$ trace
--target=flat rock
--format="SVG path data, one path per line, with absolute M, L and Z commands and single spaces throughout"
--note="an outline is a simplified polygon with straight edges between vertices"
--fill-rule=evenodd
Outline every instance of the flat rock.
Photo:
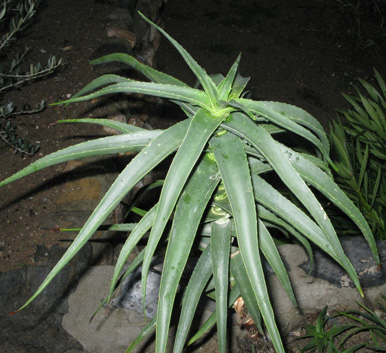
M 69 334 L 73 335 L 90 353 L 104 352 L 108 353 L 123 352 L 137 335 L 145 324 L 144 317 L 140 314 L 142 309 L 141 301 L 138 297 L 139 289 L 135 287 L 138 282 L 132 280 L 134 287 L 121 289 L 117 297 L 116 308 L 111 311 L 101 310 L 94 318 L 92 322 L 88 323 L 96 308 L 107 293 L 113 270 L 112 266 L 92 267 L 85 277 L 81 279 L 77 288 L 71 295 L 69 299 L 69 312 L 64 316 L 62 324 Z M 386 293 L 386 282 L 371 282 L 375 285 L 364 289 L 365 297 L 362 299 L 356 288 L 349 285 L 343 286 L 340 281 L 332 281 L 308 274 L 305 265 L 309 259 L 302 247 L 295 245 L 281 245 L 279 250 L 287 267 L 292 284 L 300 307 L 294 307 L 277 278 L 272 272 L 267 272 L 267 282 L 279 327 L 285 336 L 303 323 L 307 314 L 316 314 L 328 304 L 330 310 L 338 309 L 340 310 L 357 309 L 356 301 L 372 307 L 381 293 Z M 232 328 L 233 343 L 237 342 L 243 334 L 235 323 Z M 321 253 L 317 255 L 315 269 L 320 269 L 328 258 Z M 147 342 L 145 352 L 152 352 L 153 347 L 151 342 Z M 364 271 L 362 279 L 366 279 L 365 273 L 373 277 L 372 271 Z M 381 254 L 386 244 L 382 241 L 379 245 Z M 206 309 L 206 315 L 210 314 L 213 306 Z M 237 344 L 231 352 L 235 352 L 239 349 Z M 361 248 L 365 248 L 365 243 L 361 244 Z M 368 262 L 369 266 L 373 266 L 372 262 Z M 349 255 L 357 256 L 356 252 Z M 354 240 L 354 246 L 359 246 Z M 338 264 L 331 266 L 339 268 Z M 127 297 L 123 292 L 127 290 Z M 152 290 L 157 291 L 157 287 Z

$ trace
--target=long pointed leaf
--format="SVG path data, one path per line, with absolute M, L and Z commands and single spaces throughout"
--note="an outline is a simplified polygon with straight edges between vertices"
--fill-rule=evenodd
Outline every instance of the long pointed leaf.
M 215 284 L 216 304 L 217 334 L 218 334 L 219 352 L 224 353 L 226 352 L 226 345 L 227 341 L 226 337 L 227 327 L 227 310 L 229 278 L 229 261 L 230 251 L 231 229 L 231 222 L 228 217 L 212 222 L 211 245 L 211 250 L 213 271 L 213 275 Z
M 208 203 L 219 181 L 214 177 L 217 172 L 217 167 L 215 163 L 206 156 L 199 163 L 197 167 L 193 172 L 177 204 L 173 223 L 165 256 L 165 261 L 163 267 L 159 295 L 159 299 L 157 311 L 157 322 L 156 345 L 157 352 L 163 352 L 166 348 L 170 320 L 179 283 L 189 257 L 194 240 L 202 217 Z
M 257 219 L 251 179 L 246 155 L 242 143 L 239 138 L 228 132 L 223 135 L 214 139 L 211 143 L 224 185 L 230 201 L 234 217 L 239 246 L 242 258 L 258 303 L 260 311 L 262 315 L 275 347 L 278 352 L 284 352 L 284 350 L 279 332 L 275 323 L 274 314 L 269 298 L 263 272 L 259 251 L 257 228 Z
M 147 336 L 151 333 L 153 332 L 156 327 L 156 317 L 155 317 L 150 321 L 148 322 L 141 332 L 131 344 L 126 351 L 126 353 L 131 353 L 142 341 Z
M 143 296 L 146 297 L 146 287 L 147 275 L 153 255 L 167 223 L 173 211 L 188 178 L 204 150 L 208 140 L 213 133 L 222 121 L 222 117 L 213 117 L 203 110 L 199 110 L 190 121 L 189 127 L 184 139 L 170 167 L 161 192 L 156 219 L 149 238 L 142 270 L 142 286 Z
M 201 84 L 203 88 L 209 97 L 212 107 L 213 107 L 215 103 L 218 99 L 218 95 L 216 86 L 211 78 L 205 71 L 191 56 L 182 46 L 160 27 L 155 24 L 144 16 L 144 15 L 140 13 L 141 16 L 149 23 L 153 26 L 168 39 L 173 46 L 177 49 L 186 62 L 197 78 Z
M 182 352 L 185 343 L 200 299 L 203 292 L 212 274 L 212 267 L 210 246 L 207 246 L 197 262 L 190 279 L 184 295 L 181 312 L 178 325 L 174 344 L 173 353 L 177 353 Z
M 189 341 L 187 345 L 191 345 L 204 335 L 207 332 L 216 324 L 216 309 L 200 328 Z M 236 285 L 235 287 L 230 290 L 229 298 L 228 302 L 228 306 L 231 307 L 240 295 L 240 290 L 238 286 Z
M 151 143 L 140 152 L 122 172 L 118 177 L 95 209 L 78 235 L 62 257 L 47 276 L 41 285 L 33 295 L 19 310 L 28 305 L 36 296 L 40 294 L 62 268 L 71 260 L 103 222 L 130 190 L 133 187 L 153 168 L 160 162 L 174 151 L 181 143 L 186 131 L 189 121 L 185 120 L 173 126 L 160 135 Z
M 295 306 L 297 306 L 297 302 L 290 283 L 287 272 L 284 266 L 275 244 L 267 229 L 266 228 L 265 223 L 267 220 L 278 225 L 284 229 L 288 229 L 304 246 L 308 253 L 311 263 L 313 263 L 313 257 L 311 248 L 307 240 L 288 224 L 283 220 L 277 217 L 261 205 L 258 205 L 258 211 L 259 221 L 258 219 L 260 240 L 259 246 L 269 263 L 285 289 L 289 297 Z M 216 201 L 216 196 L 213 203 L 232 215 L 234 215 L 229 202 L 229 199 L 226 197 Z M 210 236 L 213 238 L 213 231 Z M 251 165 L 251 158 L 249 161 Z
M 329 244 L 328 239 L 318 225 L 312 220 L 300 209 L 294 204 L 282 195 L 262 178 L 257 175 L 252 175 L 254 194 L 257 202 L 269 210 L 283 219 L 311 241 L 334 258 L 336 257 L 336 253 L 333 248 Z
M 162 72 L 158 71 L 153 68 L 142 63 L 133 57 L 127 54 L 121 53 L 113 53 L 90 61 L 90 65 L 95 65 L 102 64 L 110 62 L 121 62 L 132 67 L 149 79 L 154 82 L 179 86 L 187 86 L 185 83 L 169 75 Z
M 121 76 L 110 74 L 100 76 L 92 81 L 71 97 L 71 99 L 72 99 L 76 98 L 103 86 L 119 83 L 124 83 L 133 82 L 133 80 Z
M 237 73 L 236 77 L 233 84 L 231 92 L 228 99 L 229 100 L 235 99 L 240 97 L 242 94 L 250 79 L 249 77 L 244 77 Z
M 260 247 L 265 257 L 280 281 L 290 299 L 295 306 L 298 306 L 292 287 L 291 283 L 288 276 L 288 273 L 281 259 L 281 257 L 272 238 L 264 224 L 260 219 L 259 222 Z
M 240 134 L 259 151 L 261 152 L 271 165 L 280 178 L 306 208 L 326 235 L 330 244 L 329 246 L 333 248 L 337 255 L 334 259 L 344 268 L 351 278 L 362 296 L 363 292 L 360 285 L 358 276 L 353 266 L 344 253 L 342 247 L 329 218 L 320 203 L 304 181 L 295 170 L 289 161 L 287 156 L 280 148 L 278 143 L 261 127 L 253 123 L 253 121 L 247 117 L 242 115 L 236 115 L 237 119 L 228 119 L 225 125 L 236 133 Z
M 329 160 L 329 142 L 320 124 L 315 120 L 313 125 L 316 136 L 311 132 L 296 121 L 294 121 L 294 115 L 290 115 L 292 119 L 287 116 L 290 114 L 297 113 L 301 108 L 280 104 L 278 108 L 276 102 L 260 102 L 244 99 L 239 99 L 238 101 L 256 114 L 260 115 L 266 118 L 267 120 L 272 122 L 287 130 L 297 134 L 303 137 L 315 145 L 321 152 L 326 159 Z M 313 116 L 309 116 L 310 121 Z
M 232 89 L 232 86 L 234 82 L 237 72 L 241 57 L 241 53 L 237 58 L 236 60 L 229 71 L 226 77 L 223 79 L 218 88 L 219 94 L 219 99 L 226 100 L 228 100 L 229 95 Z
M 172 85 L 179 86 L 184 86 L 189 87 L 185 83 L 175 78 L 174 77 L 158 71 L 149 66 L 143 64 L 131 56 L 121 53 L 114 53 L 91 61 L 89 65 L 95 65 L 108 62 L 114 62 L 116 61 L 124 63 L 131 66 L 137 70 L 150 80 L 154 82 Z M 193 108 L 186 103 L 174 100 L 171 101 L 180 106 L 184 109 L 194 114 Z
M 152 209 L 148 211 L 144 217 L 139 221 L 137 225 L 130 234 L 124 244 L 121 250 L 115 266 L 114 273 L 111 280 L 110 291 L 108 298 L 109 301 L 117 282 L 120 274 L 125 263 L 130 254 L 144 234 L 150 229 L 154 222 L 157 205 L 155 205 Z
M 150 131 L 105 137 L 94 140 L 88 141 L 72 146 L 63 149 L 46 156 L 32 163 L 31 164 L 0 183 L 0 187 L 35 172 L 50 166 L 76 159 L 79 159 L 91 156 L 121 153 L 129 151 L 139 151 L 151 141 L 162 133 L 159 129 Z
M 58 123 L 88 123 L 101 125 L 109 128 L 114 129 L 123 134 L 143 131 L 147 131 L 148 130 L 133 125 L 113 120 L 109 119 L 102 119 L 85 118 L 81 119 L 73 119 L 59 120 Z
M 93 93 L 73 98 L 53 104 L 51 105 L 65 104 L 89 100 L 108 94 L 119 93 L 138 93 L 156 96 L 158 97 L 185 102 L 190 104 L 199 106 L 209 110 L 212 108 L 207 96 L 205 93 L 199 90 L 191 88 L 187 86 L 177 86 L 165 84 L 161 84 L 152 82 L 140 82 L 134 81 L 132 82 L 128 82 L 112 84 Z
M 248 312 L 251 316 L 260 334 L 264 333 L 261 323 L 261 315 L 259 310 L 259 306 L 252 286 L 245 268 L 240 252 L 232 248 L 231 265 L 231 271 L 234 277 L 241 294 Z
M 304 180 L 318 190 L 352 220 L 362 232 L 369 245 L 375 260 L 379 265 L 380 261 L 378 252 L 374 237 L 365 219 L 362 214 L 353 203 L 339 187 L 334 181 L 334 180 L 313 164 L 299 154 L 292 150 L 290 150 L 281 144 L 282 151 L 287 151 L 286 155 L 291 163 Z

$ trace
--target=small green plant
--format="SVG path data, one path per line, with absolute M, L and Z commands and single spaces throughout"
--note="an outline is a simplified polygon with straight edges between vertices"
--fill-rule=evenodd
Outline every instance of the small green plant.
M 177 79 L 145 65 L 126 54 L 113 54 L 91 61 L 92 65 L 113 61 L 122 62 L 134 67 L 152 82 L 141 82 L 115 75 L 105 75 L 96 79 L 65 103 L 78 102 L 117 92 L 149 94 L 169 99 L 181 107 L 187 118 L 165 130 L 146 130 L 126 124 L 100 119 L 77 119 L 64 121 L 102 124 L 118 130 L 121 134 L 90 141 L 58 151 L 39 160 L 2 182 L 1 186 L 49 166 L 73 159 L 132 151 L 139 152 L 119 175 L 66 252 L 36 292 L 22 308 L 29 304 L 50 282 L 88 240 L 130 190 L 150 171 L 168 157 L 172 158 L 158 201 L 131 230 L 118 258 L 107 300 L 111 297 L 128 256 L 141 239 L 147 240 L 146 246 L 129 268 L 126 274 L 142 261 L 142 291 L 145 299 L 147 277 L 152 258 L 160 247 L 166 246 L 156 317 L 150 321 L 136 341 L 128 348 L 130 352 L 151 330 L 156 329 L 156 352 L 165 352 L 175 303 L 179 288 L 184 292 L 174 344 L 174 352 L 181 352 L 185 346 L 200 298 L 205 294 L 216 300 L 216 310 L 200 330 L 188 343 L 195 341 L 204 331 L 217 323 L 219 351 L 225 353 L 228 308 L 241 295 L 251 316 L 259 329 L 263 321 L 277 352 L 283 353 L 284 349 L 265 282 L 261 256 L 267 259 L 295 306 L 296 301 L 288 275 L 269 229 L 278 228 L 292 235 L 312 255 L 310 242 L 324 250 L 347 271 L 358 290 L 363 295 L 357 274 L 345 254 L 330 220 L 314 193 L 315 188 L 352 219 L 366 238 L 377 263 L 379 258 L 374 238 L 363 216 L 329 175 L 329 141 L 319 122 L 300 108 L 277 102 L 260 102 L 242 97 L 248 79 L 238 74 L 239 56 L 226 76 L 219 75 L 209 76 L 181 45 L 160 28 L 145 18 L 163 34 L 175 46 L 197 78 L 201 87 L 194 89 Z M 292 135 L 311 144 L 309 152 L 298 152 L 279 141 L 285 135 Z M 186 287 L 180 286 L 181 277 L 189 258 L 196 259 L 199 255 Z M 285 194 L 297 199 L 301 207 L 292 202 L 270 183 L 272 179 L 282 180 L 287 189 Z M 113 225 L 114 229 L 124 229 L 125 225 Z M 143 237 L 151 229 L 149 237 Z
M 305 326 L 307 334 L 299 339 L 309 338 L 308 342 L 301 350 L 301 352 L 317 352 L 321 353 L 326 352 L 338 352 L 345 353 L 354 352 L 364 347 L 368 348 L 377 352 L 386 352 L 386 321 L 368 308 L 363 305 L 358 303 L 363 310 L 361 311 L 356 310 L 341 312 L 330 317 L 327 314 L 327 306 L 320 313 L 314 326 L 310 324 Z M 352 337 L 363 332 L 369 332 L 368 339 L 360 343 L 344 348 Z M 329 320 L 340 316 L 344 316 L 354 323 L 342 325 L 338 325 L 334 323 L 328 329 Z M 386 308 L 379 302 L 380 307 L 386 315 Z M 386 296 L 382 295 L 383 300 L 386 301 Z
M 5 60 L 6 50 L 17 40 L 17 34 L 23 31 L 29 25 L 39 3 L 39 0 L 26 0 L 22 1 L 4 0 L 0 5 L 0 28 L 4 31 L 0 38 L 0 53 L 2 57 L 2 61 L 0 64 L 0 90 L 1 100 L 6 92 L 29 82 L 50 74 L 60 65 L 61 61 L 52 56 L 48 59 L 48 63 L 44 66 L 40 63 L 34 64 L 30 64 L 26 69 L 24 66 L 24 60 L 30 49 L 26 47 L 22 53 L 17 53 L 14 58 Z M 27 103 L 18 110 L 12 102 L 4 104 L 0 102 L 0 139 L 4 142 L 12 147 L 15 153 L 22 155 L 34 155 L 39 148 L 38 145 L 31 144 L 18 136 L 15 125 L 10 120 L 15 117 L 24 114 L 31 114 L 39 112 L 43 110 L 45 106 L 44 100 L 34 107 L 30 107 Z
M 375 69 L 375 75 L 380 91 L 364 80 L 359 80 L 366 93 L 362 94 L 357 88 L 357 96 L 343 95 L 351 105 L 351 109 L 339 112 L 344 118 L 344 123 L 339 119 L 333 122 L 330 128 L 330 139 L 333 152 L 333 161 L 337 168 L 334 174 L 337 184 L 342 188 L 361 211 L 370 225 L 377 238 L 385 239 L 386 215 L 386 180 L 385 176 L 386 146 L 386 84 L 380 74 Z
M 358 349 L 363 347 L 365 344 L 360 344 L 354 347 L 349 350 L 338 350 L 335 344 L 337 337 L 346 331 L 356 326 L 350 325 L 334 326 L 328 330 L 327 325 L 330 318 L 327 314 L 327 307 L 325 307 L 319 314 L 315 324 L 316 325 L 308 324 L 305 327 L 307 334 L 298 339 L 302 339 L 309 338 L 309 342 L 301 349 L 301 353 L 311 351 L 309 352 L 328 353 L 343 353 L 354 352 Z

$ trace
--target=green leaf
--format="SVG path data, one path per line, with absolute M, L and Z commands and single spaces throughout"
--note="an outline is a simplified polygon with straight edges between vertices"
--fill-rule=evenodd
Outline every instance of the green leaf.
M 185 291 L 182 303 L 182 307 L 176 334 L 174 345 L 174 352 L 177 353 L 182 351 L 190 329 L 201 296 L 212 274 L 212 266 L 210 246 L 207 246 L 200 256 L 198 260 L 191 276 L 187 287 Z
M 126 351 L 126 353 L 131 353 L 137 347 L 139 343 L 141 343 L 143 339 L 155 330 L 156 326 L 156 317 L 155 317 L 150 321 L 149 321 L 143 329 L 140 335 L 139 334 L 135 340 L 134 340 Z
M 273 213 L 260 204 L 257 207 L 259 219 L 263 220 L 264 224 L 268 227 L 267 223 L 275 225 L 279 227 L 282 232 L 288 232 L 293 235 L 296 239 L 305 249 L 309 258 L 310 262 L 310 273 L 312 272 L 313 262 L 313 254 L 311 246 L 307 239 L 301 234 L 292 227 L 289 223 L 282 219 L 278 217 Z
M 202 216 L 209 201 L 218 183 L 217 179 L 212 177 L 217 174 L 217 167 L 215 163 L 207 157 L 204 157 L 193 172 L 177 204 L 173 223 L 165 256 L 159 293 L 159 300 L 157 312 L 157 323 L 156 348 L 158 352 L 163 352 L 166 348 L 169 326 L 175 298 L 180 280 L 190 254 L 191 250 Z
M 218 94 L 217 89 L 214 83 L 209 75 L 205 71 L 191 56 L 182 46 L 160 27 L 158 26 L 148 19 L 141 13 L 139 13 L 145 20 L 153 26 L 168 39 L 173 46 L 177 49 L 183 58 L 199 81 L 204 90 L 208 96 L 211 103 L 211 107 L 214 107 L 218 99 Z
M 244 90 L 250 79 L 249 77 L 244 77 L 237 73 L 228 99 L 230 102 L 230 100 L 239 98 L 242 94 Z
M 376 101 L 382 100 L 382 97 L 376 89 L 366 81 L 362 79 L 359 79 L 359 81 L 362 85 L 373 100 Z
M 289 149 L 281 144 L 281 149 L 284 151 L 290 162 L 295 169 L 305 181 L 317 189 L 329 200 L 343 212 L 358 226 L 368 243 L 372 252 L 375 261 L 379 264 L 380 262 L 378 251 L 373 235 L 365 219 L 362 214 L 353 203 L 339 187 L 334 181 L 334 180 L 313 164 L 294 151 Z
M 364 343 L 360 343 L 358 344 L 357 344 L 347 349 L 346 349 L 341 353 L 353 353 L 360 349 L 361 348 L 366 346 L 366 344 Z
M 45 168 L 51 166 L 71 160 L 84 158 L 97 155 L 97 156 L 109 154 L 123 153 L 129 151 L 138 151 L 145 147 L 148 143 L 158 136 L 161 135 L 162 131 L 156 130 L 146 131 L 148 130 L 142 132 L 120 135 L 106 137 L 84 142 L 58 151 L 44 157 L 31 164 L 0 183 L 0 187 L 35 172 Z
M 213 117 L 201 108 L 189 122 L 189 127 L 182 143 L 172 162 L 165 180 L 161 193 L 155 222 L 151 231 L 146 249 L 144 264 L 142 268 L 142 286 L 143 296 L 146 297 L 146 287 L 147 275 L 152 258 L 158 243 L 164 231 L 166 225 L 174 209 L 178 199 L 194 167 L 202 154 L 208 140 L 221 122 L 221 117 Z
M 255 324 L 260 334 L 264 335 L 264 332 L 261 323 L 261 316 L 258 303 L 252 286 L 244 265 L 240 252 L 233 247 L 231 258 L 231 271 L 233 275 L 239 289 L 241 296 L 244 301 L 245 305 Z
M 386 84 L 384 80 L 378 71 L 374 69 L 375 74 L 378 84 L 380 87 L 382 91 L 383 96 L 386 97 Z
M 318 315 L 315 327 L 316 328 L 316 332 L 319 333 L 319 334 L 324 332 L 324 327 L 328 319 L 326 316 L 327 310 L 327 306 L 325 306 Z
M 100 119 L 85 118 L 81 119 L 73 119 L 59 120 L 58 123 L 88 123 L 101 125 L 109 128 L 114 129 L 123 134 L 138 132 L 143 131 L 148 131 L 148 130 L 129 124 L 109 119 Z
M 218 87 L 219 97 L 219 99 L 226 101 L 227 101 L 230 94 L 232 90 L 233 83 L 234 83 L 237 72 L 241 57 L 241 53 L 235 61 L 227 75 L 222 81 Z
M 217 329 L 219 348 L 219 352 L 224 353 L 226 352 L 226 345 L 227 341 L 226 337 L 227 327 L 227 312 L 229 277 L 229 260 L 230 252 L 231 230 L 231 222 L 228 217 L 212 222 L 211 243 L 211 249 L 213 273 L 216 291 L 216 307 Z
M 381 184 L 382 172 L 382 167 L 380 166 L 378 166 L 378 170 L 377 175 L 374 186 L 373 187 L 373 194 L 372 192 L 370 207 L 373 208 L 375 203 L 377 199 L 378 192 Z
M 352 174 L 353 169 L 351 163 L 351 159 L 347 147 L 346 135 L 342 124 L 339 119 L 337 123 L 335 120 L 330 128 L 330 137 L 337 154 L 338 159 L 343 165 L 345 169 L 349 171 L 349 178 Z M 340 168 L 337 172 L 339 173 Z
M 108 216 L 125 196 L 148 172 L 169 155 L 180 145 L 187 128 L 189 121 L 185 120 L 171 127 L 160 135 L 150 144 L 141 151 L 122 172 L 117 178 L 93 212 L 80 232 L 60 260 L 51 271 L 38 289 L 33 295 L 19 310 L 26 306 L 41 293 L 63 267 L 70 261 L 89 239 L 99 226 Z
M 238 115 L 236 120 L 232 114 L 232 118 L 227 120 L 223 125 L 230 129 L 236 133 L 241 135 L 264 156 L 284 183 L 307 209 L 323 231 L 328 239 L 329 243 L 329 247 L 333 248 L 336 254 L 334 258 L 348 273 L 362 296 L 363 294 L 358 277 L 353 266 L 344 253 L 341 244 L 329 219 L 326 213 L 315 196 L 287 159 L 291 156 L 280 149 L 279 145 L 264 129 L 257 125 L 246 116 Z
M 243 99 L 239 99 L 240 102 L 257 115 L 259 115 L 287 130 L 297 134 L 315 145 L 321 152 L 326 159 L 329 160 L 329 142 L 323 129 L 319 122 L 309 114 L 300 108 L 287 104 L 275 102 L 259 101 L 261 102 Z M 305 125 L 307 129 L 302 126 Z
M 264 224 L 260 219 L 259 222 L 259 229 L 260 243 L 260 247 L 265 257 L 277 276 L 285 290 L 290 299 L 295 306 L 298 306 L 288 275 L 287 271 L 281 259 L 281 257 L 271 236 Z
M 93 93 L 73 98 L 60 102 L 51 105 L 65 104 L 89 100 L 92 99 L 109 94 L 118 93 L 138 93 L 160 97 L 184 102 L 204 108 L 211 111 L 211 103 L 208 99 L 207 95 L 202 91 L 185 86 L 178 86 L 149 82 L 140 82 L 134 81 L 132 82 L 128 82 L 112 84 Z
M 111 62 L 121 62 L 128 65 L 132 67 L 149 79 L 154 82 L 167 84 L 179 86 L 187 86 L 185 83 L 169 75 L 162 72 L 158 71 L 153 68 L 142 63 L 133 57 L 127 54 L 121 53 L 113 53 L 90 61 L 90 65 L 94 65 L 103 64 Z
M 210 316 L 200 328 L 189 341 L 188 345 L 190 345 L 197 341 L 200 338 L 213 327 L 216 323 L 216 310 L 214 310 L 214 311 Z M 230 307 L 231 307 L 240 295 L 240 291 L 238 286 L 236 285 L 235 287 L 230 290 L 228 305 Z
M 365 111 L 356 100 L 355 97 L 348 95 L 343 93 L 344 98 L 349 102 L 359 115 L 358 116 L 359 118 L 367 115 Z
M 106 304 L 110 301 L 110 298 L 113 293 L 117 288 L 119 284 L 123 282 L 127 276 L 137 268 L 141 263 L 143 259 L 144 255 L 143 249 L 129 265 L 124 273 L 120 276 L 119 281 L 117 281 L 113 289 L 113 292 L 109 293 L 107 297 L 103 300 L 97 309 L 92 316 L 89 322 L 91 322 L 100 309 Z
M 247 159 L 242 143 L 239 138 L 228 132 L 223 135 L 213 139 L 210 143 L 214 153 L 226 191 L 230 201 L 235 221 L 236 230 L 241 254 L 261 312 L 270 335 L 275 347 L 278 352 L 284 352 L 282 341 L 275 322 L 273 310 L 269 299 L 260 258 L 257 230 L 257 219 L 252 186 Z
M 182 86 L 189 87 L 185 83 L 171 76 L 164 73 L 158 71 L 149 66 L 143 64 L 134 58 L 126 54 L 120 53 L 114 53 L 91 61 L 90 65 L 102 64 L 108 62 L 112 62 L 116 61 L 124 63 L 131 66 L 137 70 L 150 80 L 154 82 L 172 85 L 178 86 Z M 185 103 L 179 101 L 171 100 L 175 103 L 191 113 L 194 114 L 194 108 Z
M 112 277 L 108 299 L 109 300 L 116 286 L 116 284 L 123 268 L 130 254 L 140 240 L 146 232 L 150 229 L 154 222 L 156 210 L 158 205 L 156 204 L 152 209 L 147 212 L 144 216 L 138 223 L 126 240 L 121 250 L 116 263 L 113 276 Z
M 135 82 L 134 80 L 126 78 L 121 76 L 111 74 L 107 74 L 99 77 L 95 79 L 71 97 L 71 100 L 84 95 L 89 92 L 106 85 L 120 83 L 126 83 Z M 54 105 L 58 103 L 54 103 L 53 105 Z
M 264 255 L 281 282 L 294 305 L 298 306 L 288 276 L 287 272 L 283 264 L 274 242 L 262 220 L 264 218 L 264 222 L 268 219 L 274 223 L 278 224 L 285 229 L 289 229 L 299 240 L 306 248 L 309 254 L 310 260 L 312 260 L 312 251 L 307 240 L 298 233 L 284 221 L 280 219 L 260 205 L 258 207 L 260 244 L 259 245 Z M 233 213 L 228 198 L 223 197 L 218 201 L 215 196 L 213 203 L 222 208 L 227 212 L 233 215 Z M 212 232 L 211 235 L 213 237 Z

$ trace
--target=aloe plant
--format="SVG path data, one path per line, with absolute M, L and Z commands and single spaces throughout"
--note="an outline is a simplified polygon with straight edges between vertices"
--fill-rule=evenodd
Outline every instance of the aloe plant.
M 112 61 L 126 62 L 144 75 L 152 82 L 140 82 L 114 75 L 105 75 L 96 79 L 65 103 L 80 102 L 111 93 L 144 93 L 169 99 L 180 106 L 187 118 L 164 131 L 158 130 L 149 131 L 125 124 L 105 120 L 81 119 L 74 122 L 105 124 L 118 130 L 121 134 L 89 141 L 58 151 L 39 160 L 2 182 L 1 186 L 46 167 L 73 159 L 131 151 L 139 152 L 123 170 L 103 198 L 66 252 L 36 292 L 22 308 L 29 304 L 48 284 L 85 243 L 137 182 L 169 155 L 173 158 L 164 181 L 158 202 L 147 212 L 130 233 L 118 258 L 110 289 L 109 299 L 115 287 L 126 259 L 144 234 L 151 229 L 147 244 L 138 261 L 142 261 L 142 290 L 145 298 L 147 276 L 151 260 L 160 245 L 167 243 L 160 286 L 157 315 L 145 328 L 143 334 L 134 342 L 129 351 L 149 332 L 156 327 L 156 352 L 165 352 L 172 313 L 182 274 L 192 251 L 200 250 L 200 255 L 185 290 L 174 346 L 174 352 L 181 352 L 187 340 L 191 324 L 201 296 L 206 294 L 216 299 L 216 310 L 200 332 L 191 339 L 190 344 L 206 329 L 217 322 L 219 349 L 224 353 L 226 346 L 226 327 L 228 308 L 241 294 L 253 319 L 258 327 L 263 320 L 277 352 L 284 352 L 283 346 L 266 285 L 262 264 L 262 256 L 267 259 L 295 306 L 296 301 L 288 276 L 269 229 L 275 226 L 290 234 L 311 253 L 310 241 L 324 250 L 346 270 L 359 291 L 363 295 L 356 272 L 344 252 L 329 218 L 312 190 L 314 187 L 350 217 L 363 233 L 377 262 L 379 258 L 373 236 L 363 216 L 329 175 L 329 142 L 319 122 L 302 109 L 278 102 L 264 102 L 243 98 L 243 90 L 249 80 L 238 74 L 239 56 L 225 77 L 221 75 L 209 76 L 185 50 L 163 30 L 144 18 L 163 34 L 175 46 L 199 81 L 200 88 L 192 88 L 179 80 L 145 65 L 125 54 L 114 54 L 92 61 L 92 65 Z M 278 141 L 283 134 L 290 134 L 313 145 L 311 153 L 300 153 Z M 273 175 L 277 175 L 298 203 L 293 203 L 268 181 Z

